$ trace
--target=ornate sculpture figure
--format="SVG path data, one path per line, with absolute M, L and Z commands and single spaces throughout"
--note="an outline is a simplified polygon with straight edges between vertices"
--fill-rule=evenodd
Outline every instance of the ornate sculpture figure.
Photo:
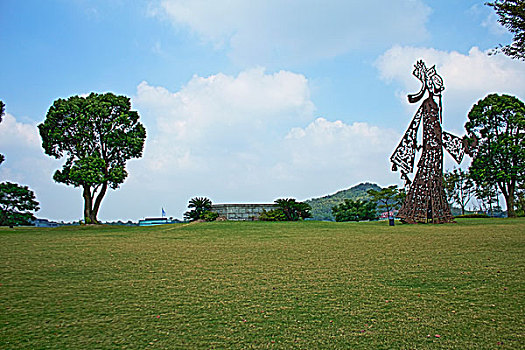
M 463 139 L 443 131 L 441 127 L 442 118 L 441 95 L 444 89 L 443 79 L 436 72 L 435 66 L 428 69 L 421 60 L 416 63 L 413 75 L 421 81 L 422 86 L 419 92 L 408 96 L 409 103 L 416 103 L 422 99 L 428 91 L 429 96 L 425 99 L 412 120 L 404 136 L 390 158 L 393 171 L 400 169 L 401 175 L 406 182 L 408 189 L 405 201 L 398 213 L 398 217 L 408 223 L 428 222 L 437 223 L 453 222 L 453 217 L 446 199 L 443 187 L 443 146 L 459 164 L 462 160 L 465 149 Z M 422 151 L 418 165 L 418 169 L 413 182 L 410 181 L 407 174 L 413 172 L 416 149 Z M 421 146 L 417 146 L 417 133 L 422 120 L 423 122 L 423 141 Z M 433 98 L 438 97 L 438 104 Z

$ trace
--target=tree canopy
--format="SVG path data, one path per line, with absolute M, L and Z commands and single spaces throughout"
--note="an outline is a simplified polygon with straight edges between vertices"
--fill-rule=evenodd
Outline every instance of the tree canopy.
M 373 220 L 377 218 L 376 209 L 377 205 L 376 202 L 370 201 L 366 201 L 345 199 L 345 201 L 334 207 L 332 209 L 333 214 L 337 222 L 352 221 L 358 221 Z
M 262 214 L 259 216 L 259 220 L 266 221 L 295 221 L 302 220 L 312 217 L 311 212 L 311 207 L 308 203 L 300 202 L 293 198 L 282 198 L 274 201 L 276 208 L 272 210 L 268 211 L 263 210 Z
M 44 122 L 38 126 L 42 141 L 42 146 L 46 154 L 58 159 L 64 157 L 66 161 L 62 169 L 55 172 L 53 179 L 57 182 L 82 188 L 84 201 L 84 218 L 86 223 L 98 223 L 97 215 L 103 198 L 108 188 L 117 189 L 124 181 L 127 176 L 126 163 L 129 159 L 141 157 L 146 136 L 145 128 L 139 121 L 139 114 L 131 109 L 130 99 L 125 96 L 118 96 L 111 93 L 100 94 L 92 93 L 88 97 L 73 96 L 67 99 L 59 99 L 55 101 L 48 111 Z
M 17 184 L 8 182 L 0 183 L 0 226 L 29 225 L 34 218 L 32 211 L 33 212 L 39 210 L 39 203 L 36 201 L 34 193 L 26 186 L 21 186 Z
M 499 17 L 499 23 L 502 25 L 514 35 L 513 41 L 511 44 L 501 47 L 501 51 L 510 57 L 522 60 L 525 60 L 525 2 L 522 0 L 498 0 L 493 2 L 487 3 L 487 5 L 493 7 Z
M 212 202 L 209 198 L 203 197 L 195 197 L 189 200 L 188 208 L 192 209 L 184 213 L 184 218 L 191 221 L 202 220 L 206 220 L 207 218 L 211 218 L 209 213 L 212 207 Z M 213 221 L 212 219 L 208 221 Z M 215 216 L 214 220 L 217 217 Z
M 496 184 L 505 197 L 509 217 L 514 217 L 514 202 L 516 186 L 525 180 L 525 104 L 514 96 L 490 94 L 473 106 L 468 115 L 468 120 L 465 126 L 469 139 L 477 139 L 477 145 L 474 151 L 475 156 L 469 168 L 470 176 L 477 184 L 485 183 Z
M 368 190 L 368 194 L 372 197 L 371 200 L 378 203 L 377 208 L 385 210 L 388 214 L 389 219 L 392 216 L 391 213 L 394 210 L 399 208 L 402 204 L 406 196 L 405 191 L 398 189 L 397 185 L 391 185 L 391 186 L 377 190 L 372 189 Z

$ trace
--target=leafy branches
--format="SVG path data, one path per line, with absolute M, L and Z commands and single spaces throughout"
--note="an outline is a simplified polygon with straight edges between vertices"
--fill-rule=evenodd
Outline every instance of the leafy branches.
M 402 204 L 406 196 L 404 190 L 400 190 L 395 184 L 380 190 L 369 189 L 368 194 L 372 197 L 372 201 L 379 203 L 378 208 L 386 211 L 389 218 L 392 216 L 392 211 L 399 208 Z
M 511 44 L 501 47 L 501 51 L 505 54 L 515 59 L 525 60 L 525 2 L 522 0 L 495 0 L 497 1 L 487 3 L 487 5 L 493 7 L 499 17 L 499 23 L 511 32 L 514 36 L 513 41 Z
M 525 104 L 514 96 L 490 94 L 473 106 L 468 115 L 468 120 L 465 127 L 470 139 L 477 140 L 477 145 L 475 151 L 475 156 L 469 168 L 470 176 L 477 185 L 487 182 L 489 184 L 496 184 L 505 197 L 509 217 L 514 217 L 514 201 L 516 186 L 525 180 Z
M 30 224 L 30 222 L 34 217 L 32 212 L 39 210 L 39 203 L 36 201 L 34 193 L 26 186 L 21 186 L 17 184 L 8 182 L 0 183 L 0 226 L 26 225 Z
M 337 222 L 350 221 L 356 221 L 373 220 L 377 218 L 376 209 L 376 203 L 372 201 L 366 201 L 345 199 L 345 201 L 336 206 L 332 207 L 332 212 Z
M 444 173 L 443 176 L 444 188 L 450 203 L 455 203 L 460 206 L 461 210 L 461 215 L 465 215 L 465 208 L 475 193 L 475 187 L 473 182 L 469 175 L 468 171 L 465 171 L 461 169 L 452 169 L 454 170 Z
M 42 146 L 46 154 L 58 159 L 64 157 L 66 161 L 62 169 L 55 172 L 53 179 L 57 182 L 83 188 L 84 206 L 84 217 L 86 223 L 98 223 L 97 216 L 103 198 L 108 188 L 117 189 L 124 181 L 127 176 L 126 163 L 129 159 L 141 157 L 146 136 L 145 128 L 139 121 L 139 114 L 131 109 L 130 99 L 124 96 L 118 96 L 111 93 L 101 94 L 91 93 L 88 97 L 73 96 L 67 99 L 57 99 L 50 108 L 43 123 L 38 126 L 42 140 Z
M 211 221 L 216 220 L 217 216 L 211 220 L 211 216 L 209 214 L 212 207 L 212 201 L 205 197 L 195 197 L 189 200 L 188 208 L 192 209 L 184 213 L 184 218 L 191 221 L 204 220 L 208 219 L 207 221 Z
M 294 221 L 303 220 L 307 218 L 311 218 L 312 216 L 310 212 L 312 207 L 306 203 L 297 201 L 293 198 L 275 199 L 276 209 L 268 211 L 263 211 L 258 220 L 267 221 Z

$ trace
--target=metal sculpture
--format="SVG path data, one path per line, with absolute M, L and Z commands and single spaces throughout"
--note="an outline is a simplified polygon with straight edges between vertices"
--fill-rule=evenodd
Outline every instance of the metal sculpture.
M 449 152 L 456 162 L 460 163 L 464 155 L 466 147 L 466 141 L 447 132 L 443 132 L 441 127 L 442 119 L 442 110 L 441 95 L 444 90 L 443 79 L 438 75 L 434 66 L 428 69 L 421 60 L 416 63 L 413 75 L 421 81 L 422 85 L 419 93 L 408 95 L 409 103 L 416 103 L 422 99 L 427 91 L 430 95 L 425 99 L 412 120 L 400 143 L 390 158 L 393 172 L 400 169 L 401 176 L 405 181 L 405 185 L 408 189 L 406 198 L 397 216 L 407 223 L 442 223 L 453 222 L 453 217 L 446 199 L 443 187 L 443 146 Z M 407 175 L 413 172 L 416 149 L 422 151 L 418 166 L 418 170 L 412 183 Z M 423 122 L 423 141 L 421 146 L 417 146 L 417 133 L 422 120 Z M 438 96 L 438 103 L 433 99 Z

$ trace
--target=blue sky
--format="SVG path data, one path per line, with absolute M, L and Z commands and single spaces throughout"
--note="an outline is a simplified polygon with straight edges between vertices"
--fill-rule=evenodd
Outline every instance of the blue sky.
M 379 0 L 375 1 L 239 1 L 168 0 L 164 1 L 82 0 L 0 1 L 0 40 L 3 49 L 0 58 L 0 99 L 6 103 L 7 114 L 0 126 L 0 150 L 7 158 L 0 168 L 0 179 L 29 185 L 35 192 L 42 208 L 37 216 L 58 220 L 78 220 L 82 214 L 81 191 L 52 182 L 52 174 L 62 163 L 43 155 L 36 126 L 42 121 L 53 100 L 79 94 L 110 91 L 130 97 L 149 133 L 143 159 L 129 162 L 129 177 L 119 190 L 108 192 L 99 216 L 102 220 L 133 219 L 158 215 L 163 206 L 170 216 L 181 217 L 190 197 L 208 196 L 215 202 L 271 202 L 278 197 L 312 198 L 368 180 L 382 185 L 401 184 L 398 174 L 390 172 L 388 159 L 418 106 L 406 103 L 406 93 L 416 92 L 420 85 L 410 74 L 417 58 L 437 67 L 445 82 L 443 128 L 462 136 L 467 114 L 472 104 L 490 92 L 509 93 L 525 99 L 525 63 L 501 55 L 489 56 L 487 51 L 512 39 L 509 33 L 497 24 L 493 10 L 480 1 Z M 446 158 L 445 169 L 455 165 L 450 157 Z M 460 166 L 468 166 L 468 158 Z

